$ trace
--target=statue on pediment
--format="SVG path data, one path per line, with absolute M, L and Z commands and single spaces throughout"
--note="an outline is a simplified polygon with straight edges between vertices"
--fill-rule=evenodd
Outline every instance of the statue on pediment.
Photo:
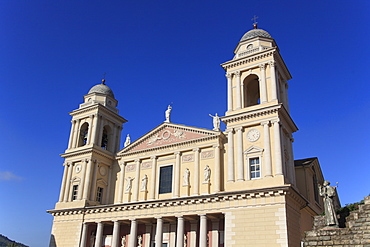
M 124 147 L 126 147 L 131 144 L 131 141 L 130 136 L 131 135 L 127 134 L 126 139 L 124 143 Z
M 208 115 L 213 118 L 213 130 L 218 131 L 220 130 L 220 118 L 216 112 L 215 115 L 216 116 L 214 116 L 210 114 Z
M 171 105 L 168 105 L 168 107 L 166 111 L 165 112 L 165 120 L 166 118 L 165 122 L 167 123 L 170 123 L 171 121 L 170 122 L 170 117 L 172 109 Z

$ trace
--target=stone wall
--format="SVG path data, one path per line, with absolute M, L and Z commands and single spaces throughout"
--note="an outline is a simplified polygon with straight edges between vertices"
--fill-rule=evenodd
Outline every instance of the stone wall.
M 345 228 L 337 228 L 329 227 L 325 226 L 325 216 L 315 216 L 313 230 L 305 233 L 305 237 L 303 241 L 303 246 L 306 247 L 352 247 L 370 247 L 370 196 L 365 198 L 365 205 L 360 205 L 359 210 L 351 212 L 349 216 L 346 219 L 346 224 Z

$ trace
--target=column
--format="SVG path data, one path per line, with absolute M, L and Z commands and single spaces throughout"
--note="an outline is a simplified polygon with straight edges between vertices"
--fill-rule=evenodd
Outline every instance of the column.
M 271 61 L 269 62 L 270 70 L 270 78 L 272 94 L 272 100 L 277 100 L 277 84 L 275 70 L 275 61 Z
M 84 222 L 83 221 L 82 232 L 80 241 L 80 245 L 78 246 L 82 247 L 86 247 L 87 241 L 88 227 L 88 223 Z
M 92 121 L 93 123 L 90 129 L 91 129 L 92 135 L 91 139 L 91 143 L 88 144 L 97 144 L 96 139 L 96 134 L 98 130 L 97 126 L 98 122 L 98 116 L 99 115 L 95 114 L 93 116 L 93 121 Z
M 88 133 L 87 141 L 86 143 L 87 145 L 91 143 L 92 134 L 93 130 L 92 128 L 94 115 L 90 115 L 89 118 L 90 121 L 87 123 L 89 124 Z
M 154 200 L 155 198 L 156 193 L 155 187 L 156 189 L 156 179 L 157 161 L 157 157 L 155 156 L 153 156 L 151 157 L 152 163 L 151 179 L 150 184 L 150 192 L 149 199 Z
M 272 177 L 271 155 L 270 139 L 269 122 L 270 121 L 265 121 L 260 124 L 263 125 L 264 131 L 264 165 L 263 163 L 264 171 L 264 176 L 267 177 Z
M 281 145 L 281 141 L 280 124 L 279 119 L 275 119 L 277 120 L 270 121 L 273 123 L 274 133 L 274 154 L 275 162 L 275 175 L 281 176 L 282 174 L 283 176 L 282 163 L 282 156 Z
M 125 168 L 125 163 L 124 161 L 120 164 L 121 172 L 120 170 L 119 181 L 118 194 L 117 203 L 122 203 L 123 201 L 123 192 L 124 184 Z
M 206 214 L 201 214 L 200 217 L 200 222 L 199 243 L 199 247 L 207 247 L 207 218 Z
M 180 162 L 180 152 L 176 152 L 175 155 L 176 156 L 175 169 L 174 168 L 175 172 L 174 187 L 174 192 L 173 196 L 175 197 L 179 197 L 180 195 Z
M 86 159 L 81 162 L 84 164 L 81 164 L 82 166 L 81 180 L 80 182 L 77 198 L 77 200 L 81 200 L 83 196 L 84 186 L 85 188 L 86 172 L 89 160 L 87 159 Z
M 93 170 L 92 175 L 93 176 L 92 180 L 90 184 L 90 193 L 89 191 L 90 196 L 89 200 L 95 200 L 96 194 L 95 196 L 96 190 L 97 183 L 96 185 L 97 178 L 97 174 L 99 167 L 100 162 L 98 161 L 96 161 L 91 164 L 93 164 L 92 167 Z
M 136 167 L 136 173 L 135 177 L 136 175 L 134 182 L 135 184 L 133 194 L 133 202 L 139 201 L 138 200 L 139 194 L 140 178 L 140 161 L 138 158 L 136 161 L 135 159 Z
M 97 144 L 100 148 L 101 146 L 101 144 L 103 132 L 104 125 L 103 121 L 103 117 L 99 115 L 98 116 L 99 120 L 100 118 L 99 124 L 99 128 L 95 131 L 99 131 L 97 142 Z
M 228 163 L 227 168 L 228 174 L 228 178 L 227 182 L 234 182 L 234 160 L 234 132 L 233 128 L 228 128 L 226 132 L 227 132 L 228 136 Z
M 184 220 L 183 216 L 176 216 L 177 218 L 177 223 L 176 240 L 176 247 L 180 247 L 184 246 Z
M 62 202 L 64 199 L 65 189 L 67 181 L 67 176 L 69 167 L 68 167 L 67 163 L 65 163 L 63 164 L 64 168 L 63 177 L 60 191 L 59 202 Z
M 240 71 L 236 71 L 235 76 L 236 74 L 236 109 L 241 109 L 241 86 Z
M 259 81 L 260 91 L 261 103 L 267 103 L 267 98 L 266 81 L 265 68 L 265 64 L 260 64 L 261 77 Z
M 200 193 L 199 187 L 199 183 L 200 179 L 199 180 L 200 170 L 199 153 L 200 149 L 199 148 L 195 148 L 194 150 L 193 148 L 194 156 L 194 182 L 193 194 L 195 195 L 199 195 Z
M 218 247 L 219 245 L 219 224 L 220 222 L 217 218 L 216 220 L 212 220 L 212 247 Z
M 156 218 L 157 220 L 156 230 L 155 241 L 155 246 L 159 246 L 160 247 L 162 246 L 163 238 L 163 221 L 162 217 L 158 217 Z
M 78 139 L 79 138 L 79 134 L 78 134 L 80 126 L 80 119 L 79 119 L 77 120 L 76 120 L 75 124 L 73 137 L 72 144 L 72 148 L 76 148 Z
M 244 181 L 244 171 L 243 152 L 243 136 L 242 127 L 237 127 L 239 128 L 235 128 L 236 132 L 237 150 L 237 181 Z
M 113 231 L 112 242 L 112 246 L 110 247 L 120 247 L 119 243 L 120 243 L 119 239 L 120 231 L 120 222 L 116 220 L 114 222 Z
M 214 192 L 217 193 L 221 191 L 221 165 L 220 158 L 221 160 L 220 153 L 220 148 L 221 148 L 219 144 L 213 146 L 215 154 L 214 161 Z
M 68 202 L 70 200 L 69 196 L 71 180 L 72 172 L 73 167 L 71 163 L 67 163 L 68 169 L 68 171 L 66 183 L 64 195 L 64 202 Z
M 233 101 L 232 92 L 232 82 L 231 77 L 232 79 L 232 74 L 230 73 L 226 73 L 227 81 L 227 89 L 228 97 L 227 101 L 228 103 L 228 111 L 232 111 L 233 109 L 233 104 L 232 99 Z
M 68 147 L 68 149 L 72 148 L 72 146 L 74 135 L 74 130 L 76 122 L 76 120 L 72 120 L 71 123 L 72 123 L 71 128 L 69 140 Z
M 119 151 L 120 147 L 120 133 L 122 126 L 119 125 L 115 127 L 118 129 L 116 130 L 117 132 L 115 139 L 115 146 L 113 152 L 115 152 Z
M 84 186 L 83 195 L 82 199 L 87 200 L 91 199 L 88 197 L 90 192 L 91 184 L 91 180 L 93 163 L 91 159 L 89 159 L 87 165 L 86 163 L 87 167 L 86 178 L 84 182 L 85 182 Z
M 104 226 L 102 222 L 97 222 L 97 229 L 95 243 L 94 247 L 100 247 L 102 246 L 103 234 L 103 230 Z
M 131 227 L 130 231 L 128 247 L 136 247 L 137 239 L 137 223 L 136 219 L 131 219 Z
M 112 173 L 112 166 L 108 167 L 108 184 L 106 188 L 106 189 L 105 193 L 103 190 L 103 193 L 102 204 L 108 204 L 109 196 L 111 189 L 111 184 L 113 184 L 109 181 L 111 181 Z
M 111 129 L 113 129 L 112 133 L 113 131 L 111 139 L 111 144 L 108 145 L 110 146 L 109 149 L 112 153 L 113 152 L 117 151 L 115 150 L 116 144 L 116 140 L 117 128 L 116 124 L 113 123 L 113 128 Z

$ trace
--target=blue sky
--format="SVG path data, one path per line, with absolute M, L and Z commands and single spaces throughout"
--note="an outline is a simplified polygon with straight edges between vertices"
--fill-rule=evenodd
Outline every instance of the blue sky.
M 61 180 L 63 159 L 59 156 L 67 147 L 71 118 L 67 113 L 76 109 L 89 89 L 100 82 L 105 72 L 107 85 L 111 87 L 119 103 L 120 114 L 128 120 L 122 132 L 123 137 L 129 133 L 133 141 L 163 122 L 167 105 L 173 102 L 172 122 L 211 129 L 213 123 L 208 113 L 223 115 L 226 110 L 226 78 L 220 64 L 232 58 L 234 49 L 244 33 L 252 28 L 252 15 L 259 15 L 258 26 L 269 32 L 276 41 L 293 78 L 290 82 L 289 93 L 291 115 L 300 130 L 294 134 L 295 159 L 318 157 L 326 179 L 333 183 L 339 182 L 338 189 L 342 204 L 358 201 L 369 194 L 369 132 L 370 110 L 369 61 L 370 49 L 368 43 L 370 36 L 369 21 L 370 1 L 236 1 L 196 0 L 180 1 L 99 1 L 1 0 L 0 5 L 0 70 L 2 94 L 0 158 L 0 193 L 2 198 L 0 208 L 0 234 L 33 247 L 48 246 L 53 217 L 45 212 L 53 207 L 58 199 Z

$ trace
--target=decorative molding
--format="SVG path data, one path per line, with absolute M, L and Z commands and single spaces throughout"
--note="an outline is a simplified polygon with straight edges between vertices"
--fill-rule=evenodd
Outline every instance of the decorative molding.
M 249 200 L 259 198 L 277 197 L 289 195 L 295 202 L 303 206 L 307 205 L 308 202 L 292 187 L 288 185 L 288 186 L 275 187 L 256 190 L 246 190 L 235 192 L 223 192 L 215 194 L 174 198 L 163 200 L 132 202 L 120 204 L 116 204 L 95 206 L 90 206 L 83 208 L 48 210 L 47 212 L 52 214 L 54 216 L 60 216 L 82 214 L 96 214 L 103 213 L 102 215 L 96 216 L 97 217 L 105 217 L 104 213 L 111 212 L 122 212 L 141 210 L 145 209 L 162 208 L 167 207 L 176 213 L 177 207 L 187 205 L 197 205 L 207 203 Z M 130 212 L 130 215 L 122 215 L 119 217 L 127 218 L 133 216 L 134 212 Z M 218 211 L 223 212 L 223 210 L 228 209 L 228 207 L 224 208 L 219 208 Z M 271 202 L 266 204 L 280 204 Z M 153 218 L 157 217 L 153 214 Z M 142 214 L 138 211 L 137 214 Z
M 269 57 L 273 56 L 276 48 L 272 48 L 273 50 L 264 51 L 264 53 L 263 54 L 259 54 L 252 57 L 241 58 L 236 60 L 232 60 L 221 65 L 225 70 L 244 65 L 251 63 L 254 63 L 259 60 Z
M 205 151 L 201 152 L 201 158 L 202 160 L 206 159 L 210 159 L 214 158 L 214 150 L 208 150 L 210 151 Z
M 151 169 L 152 167 L 152 161 L 145 161 L 147 162 L 143 162 L 141 165 L 141 169 L 143 170 L 147 169 Z
M 127 164 L 126 167 L 126 172 L 131 172 L 136 171 L 136 164 Z
M 194 160 L 194 154 L 185 154 L 187 155 L 183 155 L 182 158 L 182 163 L 193 162 Z

